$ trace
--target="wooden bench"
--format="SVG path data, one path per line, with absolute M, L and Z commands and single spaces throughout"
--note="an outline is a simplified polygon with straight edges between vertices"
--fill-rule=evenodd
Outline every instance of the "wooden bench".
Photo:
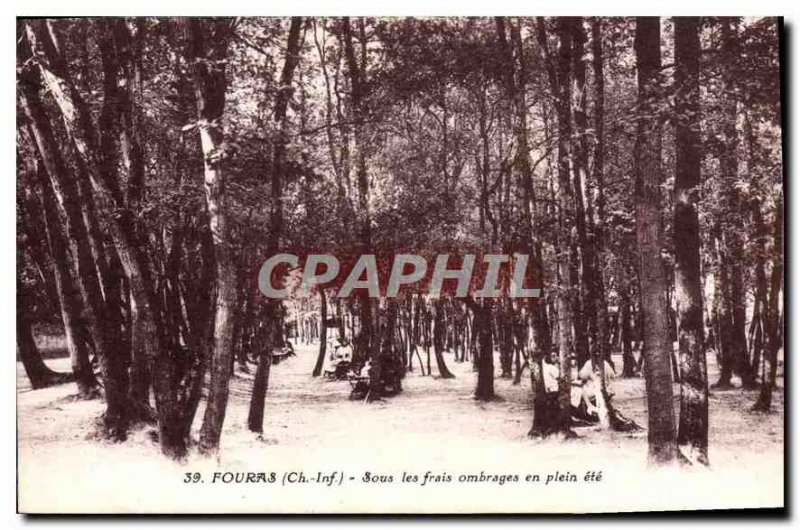
M 296 355 L 292 349 L 288 348 L 282 348 L 279 350 L 273 351 L 272 356 L 272 364 L 275 365 L 279 364 L 282 361 L 288 358 Z

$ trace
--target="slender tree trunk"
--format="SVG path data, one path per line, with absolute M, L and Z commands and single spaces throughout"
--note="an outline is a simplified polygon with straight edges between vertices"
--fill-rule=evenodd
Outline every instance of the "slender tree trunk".
M 217 294 L 215 313 L 210 387 L 200 435 L 200 449 L 204 454 L 218 453 L 221 434 L 227 406 L 231 370 L 233 325 L 232 321 L 236 305 L 236 279 L 232 258 L 225 188 L 226 179 L 224 161 L 227 155 L 223 145 L 223 115 L 226 87 L 224 64 L 231 32 L 229 19 L 191 19 L 187 22 L 189 39 L 187 60 L 192 70 L 197 101 L 197 118 L 204 160 L 205 193 L 215 257 Z
M 723 390 L 733 388 L 732 381 L 734 362 L 731 343 L 733 339 L 732 330 L 733 326 L 732 313 L 732 299 L 730 293 L 730 271 L 729 258 L 721 228 L 718 224 L 715 228 L 715 245 L 717 265 L 715 275 L 715 303 L 717 326 L 718 348 L 717 357 L 720 368 L 719 380 L 711 387 Z
M 773 261 L 770 282 L 770 289 L 767 314 L 767 359 L 769 363 L 769 375 L 764 377 L 758 399 L 753 409 L 760 411 L 769 411 L 771 407 L 773 389 L 776 385 L 778 358 L 778 352 L 783 346 L 782 319 L 779 311 L 780 295 L 783 285 L 784 256 L 783 233 L 784 216 L 783 207 L 783 196 L 781 195 L 777 201 L 774 225 L 774 245 L 772 253 Z
M 677 457 L 676 432 L 674 416 L 670 359 L 672 348 L 669 332 L 669 321 L 666 309 L 666 281 L 661 255 L 663 239 L 660 208 L 662 176 L 661 159 L 661 124 L 656 112 L 660 89 L 659 74 L 661 67 L 660 36 L 660 22 L 658 17 L 637 17 L 635 41 L 639 102 L 638 130 L 634 154 L 636 174 L 635 198 L 636 214 L 636 232 L 639 255 L 640 282 L 644 328 L 645 381 L 647 397 L 649 461 L 653 464 L 673 463 Z
M 589 151 L 586 133 L 588 126 L 586 84 L 586 66 L 584 60 L 586 37 L 581 17 L 572 17 L 572 67 L 578 101 L 574 114 L 575 129 L 573 178 L 577 240 L 580 251 L 582 280 L 580 289 L 581 297 L 580 327 L 577 320 L 575 342 L 577 363 L 581 366 L 588 360 L 595 357 L 593 350 L 597 349 L 597 295 L 595 281 L 595 251 L 594 236 L 587 227 L 587 214 L 589 218 L 588 224 L 591 229 L 593 212 L 591 197 L 587 195 L 585 201 L 584 193 L 587 180 Z
M 593 169 L 593 179 L 596 190 L 596 197 L 597 207 L 596 212 L 597 220 L 596 224 L 590 217 L 594 239 L 595 252 L 594 275 L 594 291 L 597 302 L 597 339 L 599 346 L 600 358 L 604 360 L 611 360 L 608 306 L 605 281 L 606 252 L 605 248 L 606 242 L 605 225 L 607 221 L 605 209 L 605 142 L 604 128 L 605 112 L 605 85 L 603 61 L 603 51 L 601 21 L 595 17 L 592 21 L 592 41 L 593 71 L 595 79 L 594 114 L 595 139 Z
M 756 261 L 755 270 L 756 284 L 753 317 L 753 323 L 754 329 L 752 343 L 752 369 L 755 377 L 759 371 L 759 366 L 763 357 L 765 329 L 765 318 L 767 303 L 767 284 L 765 260 L 765 247 L 764 240 L 767 231 L 764 222 L 759 202 L 753 202 L 753 221 L 755 233 L 755 247 Z M 766 378 L 766 374 L 762 374 L 762 383 Z
M 302 17 L 292 17 L 289 30 L 286 54 L 280 80 L 280 90 L 275 102 L 274 120 L 278 126 L 279 136 L 274 146 L 271 179 L 271 212 L 268 251 L 270 255 L 278 251 L 283 228 L 283 193 L 286 169 L 286 147 L 288 143 L 288 122 L 286 114 L 293 90 L 292 81 L 294 71 L 299 61 L 300 33 L 303 22 Z M 267 352 L 262 352 L 259 362 L 250 406 L 249 427 L 251 431 L 262 433 L 265 394 L 268 386 L 269 370 L 272 360 L 272 348 L 282 343 L 280 334 L 283 328 L 282 311 L 279 301 L 269 300 L 267 311 L 272 339 Z
M 623 363 L 623 377 L 629 378 L 635 376 L 636 366 L 636 361 L 633 354 L 632 341 L 631 316 L 631 301 L 627 286 L 623 284 L 620 288 L 620 332 L 622 345 Z
M 441 378 L 446 379 L 451 379 L 456 377 L 449 371 L 444 359 L 443 354 L 445 339 L 444 335 L 446 331 L 443 302 L 440 298 L 435 303 L 434 309 L 436 313 L 433 326 L 433 343 L 437 367 Z
M 326 355 L 327 341 L 327 324 L 326 326 L 328 304 L 327 303 L 327 298 L 324 289 L 320 288 L 319 290 L 320 296 L 320 312 L 322 323 L 321 336 L 318 356 L 312 375 L 313 377 L 317 377 L 321 375 Z

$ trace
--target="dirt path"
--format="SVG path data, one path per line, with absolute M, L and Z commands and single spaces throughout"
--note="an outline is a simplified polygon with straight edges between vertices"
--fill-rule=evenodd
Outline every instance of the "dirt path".
M 471 398 L 475 380 L 470 363 L 454 363 L 448 354 L 448 365 L 457 378 L 446 380 L 410 373 L 405 380 L 403 394 L 372 405 L 350 400 L 348 382 L 326 382 L 310 377 L 317 345 L 298 345 L 298 355 L 274 366 L 268 394 L 264 437 L 260 440 L 246 430 L 247 403 L 253 376 L 239 373 L 234 378 L 219 463 L 193 456 L 185 466 L 166 462 L 145 432 L 134 433 L 126 444 L 114 445 L 87 439 L 92 419 L 102 411 L 102 403 L 74 401 L 72 385 L 30 392 L 20 369 L 18 380 L 20 499 L 23 507 L 58 506 L 63 510 L 131 508 L 148 511 L 258 510 L 263 511 L 395 511 L 413 507 L 418 511 L 481 511 L 633 509 L 638 506 L 654 508 L 677 504 L 692 507 L 778 505 L 782 498 L 783 391 L 775 392 L 775 413 L 767 415 L 748 412 L 756 394 L 735 390 L 711 394 L 711 471 L 645 472 L 646 434 L 627 435 L 590 428 L 578 429 L 582 439 L 570 442 L 529 440 L 526 435 L 531 419 L 529 384 L 524 376 L 521 386 L 496 376 L 497 401 L 482 404 Z M 285 472 L 302 471 L 307 478 L 319 472 L 342 472 L 347 477 L 339 487 L 309 483 L 290 485 L 181 484 L 185 473 L 198 471 L 210 480 L 214 471 L 274 471 L 279 481 Z M 640 425 L 647 425 L 642 379 L 614 380 L 615 403 Z M 403 473 L 422 476 L 428 472 L 442 481 L 425 485 L 402 483 Z M 517 475 L 517 480 L 468 482 L 479 475 Z M 393 482 L 363 483 L 365 472 L 378 479 L 391 477 Z M 584 482 L 587 473 L 602 470 L 601 482 Z M 55 369 L 68 370 L 66 359 L 48 360 Z M 573 474 L 578 482 L 546 482 L 548 476 L 570 478 Z M 528 476 L 539 475 L 541 482 L 524 482 Z M 196 417 L 196 430 L 202 418 L 202 408 Z

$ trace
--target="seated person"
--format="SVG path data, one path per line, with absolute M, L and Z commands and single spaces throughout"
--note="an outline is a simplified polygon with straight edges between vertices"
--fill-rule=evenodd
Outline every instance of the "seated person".
M 336 350 L 337 354 L 342 361 L 352 362 L 352 348 L 347 344 L 341 344 L 336 346 Z
M 364 364 L 356 375 L 358 375 L 364 377 L 369 377 L 370 375 L 370 371 L 372 367 L 372 362 L 368 359 Z
M 578 372 L 578 379 L 582 380 L 586 380 L 590 378 L 594 379 L 595 377 L 594 369 L 591 360 L 587 360 L 583 365 Z M 607 360 L 604 363 L 604 374 L 607 385 L 616 373 L 614 369 Z
M 352 349 L 347 342 L 339 338 L 335 342 L 329 353 L 325 369 L 325 373 L 337 379 L 345 379 L 348 375 L 352 373 L 352 362 L 353 354 Z
M 598 377 L 593 368 L 590 359 L 578 371 L 578 375 L 577 380 L 573 382 L 571 393 L 571 403 L 572 415 L 579 420 L 592 423 L 596 423 L 599 419 L 596 397 L 600 390 Z M 611 370 L 610 366 L 606 362 L 606 369 Z

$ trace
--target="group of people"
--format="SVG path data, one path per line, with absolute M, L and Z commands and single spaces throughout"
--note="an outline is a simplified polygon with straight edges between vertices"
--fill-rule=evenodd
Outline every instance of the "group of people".
M 330 352 L 327 357 L 324 372 L 329 378 L 336 379 L 346 379 L 352 370 L 353 352 L 352 346 L 346 338 L 339 336 L 335 338 L 331 336 L 328 340 L 328 351 Z
M 573 422 L 580 425 L 598 423 L 599 413 L 597 398 L 601 391 L 599 376 L 595 371 L 591 360 L 587 360 L 582 366 L 578 367 L 574 356 L 570 361 L 571 368 L 577 369 L 577 373 L 571 379 L 570 405 Z M 358 367 L 353 364 L 353 346 L 345 337 L 336 336 L 328 338 L 328 354 L 324 371 L 328 378 L 341 380 L 355 377 L 368 376 L 370 369 L 370 360 L 366 361 L 363 366 Z M 543 378 L 548 410 L 555 412 L 558 408 L 558 399 L 560 368 L 558 362 L 558 351 L 553 349 L 542 364 Z M 615 371 L 613 367 L 607 360 L 603 362 L 606 384 Z
M 577 368 L 576 377 L 571 378 L 570 406 L 573 423 L 580 425 L 597 423 L 599 419 L 599 412 L 597 399 L 601 391 L 601 383 L 599 375 L 595 371 L 591 360 L 587 360 L 582 366 L 578 367 L 574 356 L 570 361 L 570 369 Z M 558 362 L 558 352 L 554 348 L 544 360 L 542 368 L 547 407 L 551 411 L 556 411 L 558 407 L 558 399 L 560 368 Z M 607 384 L 611 376 L 615 372 L 613 366 L 606 360 L 603 365 Z
M 338 336 L 328 340 L 328 352 L 324 372 L 328 379 L 337 380 L 349 380 L 353 386 L 352 398 L 364 397 L 369 390 L 369 378 L 373 376 L 372 371 L 372 359 L 368 358 L 359 362 L 353 359 L 353 346 L 346 338 Z M 402 390 L 401 380 L 404 374 L 404 364 L 395 356 L 382 352 L 380 359 L 380 384 L 380 395 L 375 397 L 390 396 L 396 394 Z

